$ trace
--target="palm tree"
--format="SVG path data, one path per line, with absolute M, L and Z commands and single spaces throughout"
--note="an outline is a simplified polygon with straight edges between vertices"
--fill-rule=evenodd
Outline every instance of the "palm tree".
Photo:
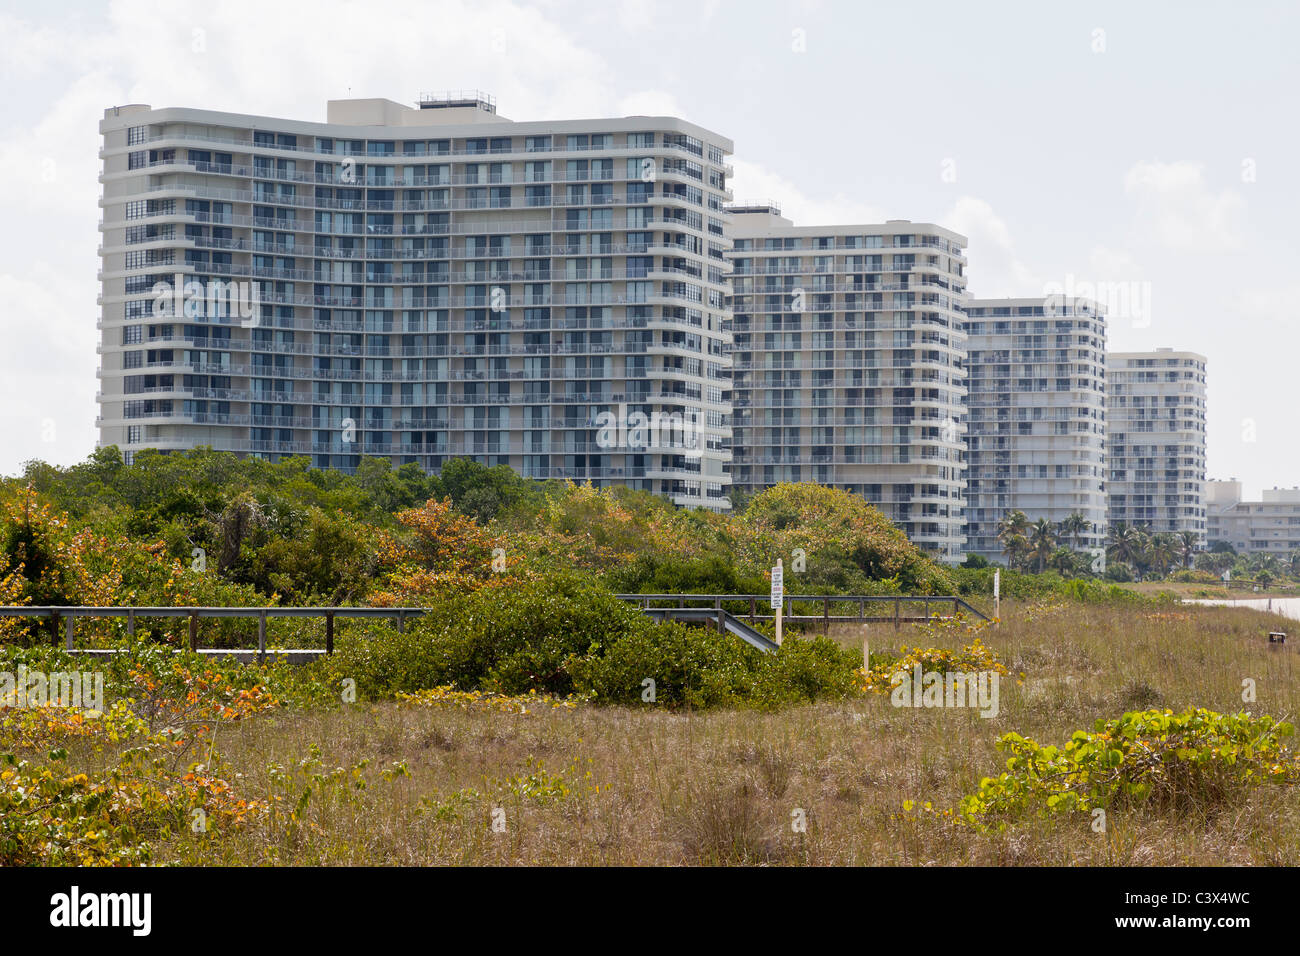
M 1178 560 L 1179 552 L 1178 538 L 1173 534 L 1161 532 L 1150 536 L 1149 559 L 1151 565 L 1158 574 L 1163 575 Z
M 1011 546 L 1012 539 L 1018 538 L 1026 538 L 1028 531 L 1028 520 L 1023 511 L 1015 510 L 1003 516 L 999 523 L 998 539 L 1002 542 L 1004 551 L 1008 556 L 1009 562 L 1014 568 L 1016 556 Z
M 1071 538 L 1072 550 L 1078 551 L 1081 536 L 1090 529 L 1091 524 L 1082 513 L 1074 512 L 1065 517 L 1060 523 L 1060 535 Z
M 1145 555 L 1145 537 L 1140 529 L 1121 521 L 1111 526 L 1108 533 L 1107 555 L 1110 560 L 1136 567 Z
M 1038 570 L 1040 574 L 1045 568 L 1047 559 L 1051 556 L 1056 546 L 1055 531 L 1051 522 L 1045 518 L 1041 518 L 1032 525 L 1029 536 L 1029 544 L 1033 554 L 1038 560 Z
M 1175 543 L 1177 551 L 1185 569 L 1191 569 L 1194 556 L 1198 549 L 1196 535 L 1188 530 L 1183 530 L 1176 535 Z
M 1235 557 L 1225 552 L 1198 552 L 1195 557 L 1195 564 L 1198 569 L 1222 576 L 1223 572 L 1233 564 Z
M 1049 566 L 1064 576 L 1072 574 L 1076 569 L 1078 559 L 1075 552 L 1066 547 L 1058 547 L 1053 553 L 1048 562 Z
M 1009 566 L 1013 569 L 1023 566 L 1030 551 L 1029 539 L 1024 534 L 1013 534 L 1006 538 L 1003 551 L 1007 554 Z

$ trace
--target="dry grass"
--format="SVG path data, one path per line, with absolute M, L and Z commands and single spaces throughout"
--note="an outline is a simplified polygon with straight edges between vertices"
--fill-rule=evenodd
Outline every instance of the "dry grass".
M 1145 865 L 1300 864 L 1300 802 L 1294 789 L 1270 786 L 1212 818 L 1112 813 L 1106 834 L 1092 833 L 1087 820 L 1024 824 L 999 835 L 982 835 L 929 818 L 900 815 L 903 799 L 949 806 L 1002 766 L 994 740 L 1012 729 L 1045 742 L 1061 742 L 1074 730 L 1134 708 L 1202 706 L 1294 717 L 1300 694 L 1295 647 L 1270 651 L 1262 637 L 1279 619 L 1258 612 L 1228 608 L 1125 609 L 1102 606 L 1004 606 L 1004 623 L 982 637 L 1014 671 L 1026 674 L 1023 687 L 1003 682 L 999 717 L 984 720 L 971 710 L 895 710 L 881 697 L 766 712 L 696 712 L 590 707 L 515 715 L 401 704 L 359 704 L 312 712 L 281 712 L 221 733 L 226 777 L 247 796 L 281 795 L 284 811 L 231 833 L 179 836 L 156 857 L 193 863 L 392 864 L 838 864 Z M 877 627 L 871 635 L 873 650 L 918 642 L 909 628 Z M 1254 679 L 1259 702 L 1242 704 L 1242 681 Z M 845 628 L 841 640 L 860 647 L 861 632 Z M 402 761 L 409 775 L 383 775 L 380 771 Z

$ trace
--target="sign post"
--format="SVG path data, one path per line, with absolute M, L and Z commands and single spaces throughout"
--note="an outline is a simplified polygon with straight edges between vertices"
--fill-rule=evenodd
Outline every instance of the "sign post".
M 995 570 L 993 585 L 993 595 L 995 603 L 995 620 L 1000 620 L 1000 570 Z
M 771 583 L 770 606 L 775 612 L 776 643 L 780 645 L 782 641 L 782 616 L 784 600 L 783 587 L 783 561 L 779 557 L 776 564 L 771 570 Z

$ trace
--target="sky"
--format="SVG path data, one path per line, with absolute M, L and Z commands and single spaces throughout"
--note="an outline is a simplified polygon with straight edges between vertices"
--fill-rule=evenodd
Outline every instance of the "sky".
M 1264 488 L 1300 486 L 1297 235 L 1300 133 L 1292 118 L 1300 76 L 1300 4 L 1165 2 L 777 2 L 577 0 L 441 2 L 318 0 L 309 5 L 258 0 L 121 0 L 109 4 L 0 1 L 0 181 L 0 474 L 14 474 L 31 458 L 67 465 L 85 459 L 96 442 L 99 121 L 108 106 L 142 103 L 324 121 L 327 99 L 377 96 L 412 104 L 421 92 L 476 88 L 495 95 L 501 115 L 519 120 L 674 114 L 733 139 L 736 201 L 776 201 L 798 225 L 909 220 L 941 224 L 968 236 L 969 289 L 974 296 L 1036 296 L 1058 290 L 1092 291 L 1110 307 L 1111 350 L 1171 348 L 1198 351 L 1208 358 L 1208 478 L 1239 478 L 1248 497 Z

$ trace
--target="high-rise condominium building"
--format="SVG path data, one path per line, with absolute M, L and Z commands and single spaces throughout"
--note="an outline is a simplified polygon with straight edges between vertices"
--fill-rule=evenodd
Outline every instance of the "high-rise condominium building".
M 961 560 L 963 545 L 965 338 L 961 325 L 965 283 L 964 237 L 938 226 L 899 221 L 878 225 L 796 227 L 773 206 L 732 207 L 733 455 L 733 485 L 752 491 L 786 481 L 811 481 L 846 489 L 874 503 L 916 543 L 945 560 Z
M 414 108 L 380 99 L 331 101 L 325 123 L 138 105 L 109 109 L 102 120 L 101 444 L 118 444 L 126 452 L 199 446 L 268 457 L 308 454 L 314 464 L 350 470 L 370 454 L 435 471 L 450 457 L 465 456 L 535 477 L 561 477 L 645 488 L 685 504 L 727 508 L 729 423 L 725 261 L 730 140 L 679 119 L 660 117 L 513 123 L 500 116 L 490 98 L 476 94 L 423 97 Z
M 1259 501 L 1243 501 L 1241 482 L 1235 480 L 1219 481 L 1207 481 L 1207 543 L 1210 547 L 1217 542 L 1227 543 L 1239 554 L 1268 553 L 1284 559 L 1300 549 L 1300 489 L 1273 488 L 1264 490 Z
M 1200 354 L 1163 348 L 1152 352 L 1112 352 L 1107 355 L 1108 519 L 1112 527 L 1119 522 L 1157 532 L 1191 531 L 1204 546 L 1207 528 L 1205 494 L 1206 432 L 1206 358 Z
M 1105 486 L 1106 393 L 1105 378 L 1106 320 L 1092 301 L 1073 298 L 970 299 L 966 308 L 968 363 L 967 550 L 998 562 L 1007 559 L 998 536 L 1000 519 L 1013 510 L 1023 511 L 1031 523 L 1044 518 L 1060 529 L 1071 515 L 1081 515 L 1086 526 L 1058 536 L 1059 544 L 1083 551 L 1104 547 L 1107 504 Z

